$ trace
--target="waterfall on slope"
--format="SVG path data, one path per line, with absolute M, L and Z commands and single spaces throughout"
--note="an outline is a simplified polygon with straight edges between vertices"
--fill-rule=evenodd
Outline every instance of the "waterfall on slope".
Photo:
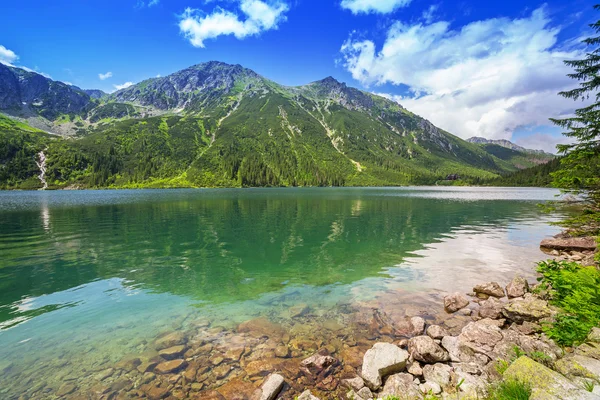
M 40 151 L 37 155 L 39 159 L 39 161 L 35 160 L 37 165 L 40 170 L 40 175 L 38 175 L 38 177 L 43 186 L 40 190 L 44 190 L 47 189 L 48 185 L 45 178 L 46 170 L 46 157 L 44 153 L 44 151 Z

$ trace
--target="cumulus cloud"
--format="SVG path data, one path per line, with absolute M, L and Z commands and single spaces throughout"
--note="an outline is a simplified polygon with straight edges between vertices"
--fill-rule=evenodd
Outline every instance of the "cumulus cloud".
M 536 125 L 549 125 L 548 118 L 568 114 L 581 105 L 558 96 L 557 92 L 575 86 L 574 82 L 565 75 L 571 70 L 562 61 L 582 57 L 582 49 L 564 44 L 556 45 L 560 28 L 552 26 L 544 8 L 538 8 L 527 17 L 518 19 L 496 18 L 473 22 L 457 30 L 451 29 L 449 22 L 443 21 L 407 24 L 397 21 L 391 26 L 380 50 L 372 40 L 359 40 L 352 34 L 341 48 L 345 66 L 352 76 L 367 86 L 384 84 L 407 85 L 412 95 L 399 99 L 406 108 L 429 119 L 438 126 L 464 138 L 475 136 L 510 139 L 513 131 L 518 127 Z
M 180 17 L 179 26 L 181 32 L 190 42 L 194 47 L 205 48 L 204 40 L 217 38 L 222 35 L 233 35 L 239 39 L 259 34 L 266 30 L 277 29 L 279 23 L 286 20 L 284 13 L 289 9 L 286 3 L 279 1 L 239 0 L 239 7 L 241 14 L 217 7 L 209 14 L 197 9 L 187 8 Z
M 20 58 L 12 51 L 13 50 L 8 49 L 2 45 L 0 45 L 0 63 L 11 65 Z
M 113 85 L 117 91 L 118 90 L 119 90 L 127 88 L 133 85 L 133 82 L 126 82 L 120 85 L 116 85 L 118 84 Z
M 373 13 L 379 13 L 383 14 L 390 13 L 399 8 L 408 6 L 411 2 L 411 0 L 342 0 L 341 5 L 342 8 L 350 10 L 354 14 L 358 14 L 362 13 L 366 14 Z
M 112 77 L 113 76 L 112 72 L 108 71 L 110 72 L 103 73 L 105 74 L 99 73 L 98 76 L 100 80 L 105 80 Z

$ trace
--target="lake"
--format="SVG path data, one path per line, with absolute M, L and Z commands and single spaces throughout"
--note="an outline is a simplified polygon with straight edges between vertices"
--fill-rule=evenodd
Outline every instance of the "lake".
M 0 398 L 13 400 L 26 393 L 30 398 L 75 397 L 85 394 L 136 393 L 154 380 L 169 379 L 149 373 L 162 347 L 181 345 L 190 364 L 196 364 L 192 379 L 165 381 L 172 395 L 190 395 L 229 385 L 233 391 L 249 390 L 265 374 L 252 361 L 280 359 L 282 371 L 324 346 L 350 369 L 359 353 L 376 340 L 391 340 L 382 320 L 398 321 L 416 314 L 452 329 L 454 319 L 469 317 L 444 314 L 441 299 L 449 292 L 469 292 L 477 282 L 496 280 L 505 286 L 516 273 L 534 279 L 534 262 L 545 258 L 538 245 L 541 240 L 560 231 L 549 223 L 557 217 L 540 212 L 539 203 L 555 199 L 558 191 L 550 189 L 517 188 L 410 187 L 406 188 L 324 188 L 1 192 L 0 206 Z

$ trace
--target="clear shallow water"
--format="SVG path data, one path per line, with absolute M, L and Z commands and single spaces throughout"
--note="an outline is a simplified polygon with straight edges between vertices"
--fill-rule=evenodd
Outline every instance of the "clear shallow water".
M 495 280 L 505 283 L 517 272 L 533 276 L 533 262 L 545 258 L 538 248 L 540 240 L 559 231 L 548 225 L 552 217 L 539 212 L 538 203 L 554 199 L 558 191 L 547 189 L 463 188 L 367 188 L 99 191 L 63 192 L 0 192 L 0 397 L 16 397 L 32 387 L 32 382 L 45 384 L 48 397 L 66 380 L 77 382 L 131 354 L 143 353 L 156 337 L 167 332 L 188 329 L 201 321 L 233 331 L 239 322 L 263 316 L 292 328 L 288 308 L 305 303 L 312 311 L 301 323 L 318 325 L 335 318 L 347 307 L 386 309 L 391 316 L 439 312 L 441 296 L 450 291 L 469 291 L 476 282 Z M 84 392 L 86 383 L 80 383 L 78 391 Z

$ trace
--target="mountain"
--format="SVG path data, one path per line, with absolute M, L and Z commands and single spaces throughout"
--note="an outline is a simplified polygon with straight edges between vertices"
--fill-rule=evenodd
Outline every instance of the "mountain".
M 529 168 L 547 163 L 555 159 L 555 155 L 539 150 L 526 149 L 507 140 L 493 140 L 480 137 L 473 137 L 466 140 L 480 146 L 488 153 L 511 164 L 516 168 L 520 170 Z
M 488 152 L 478 144 L 469 143 L 437 127 L 392 101 L 348 86 L 330 77 L 303 86 L 289 87 L 277 84 L 244 67 L 208 61 L 163 77 L 149 79 L 108 95 L 78 89 L 17 68 L 0 66 L 0 111 L 38 128 L 68 136 L 75 136 L 74 140 L 43 136 L 22 144 L 32 158 L 40 151 L 46 152 L 48 182 L 54 187 L 74 185 L 82 187 L 201 187 L 430 184 L 454 174 L 469 182 L 492 178 L 517 169 L 512 163 Z M 19 187 L 24 180 L 6 178 L 0 185 L 7 187 Z M 6 176 L 8 160 L 0 160 Z M 5 136 L 5 140 L 14 142 L 14 136 Z
M 90 98 L 95 99 L 102 99 L 108 96 L 108 93 L 105 92 L 101 90 L 95 89 L 85 89 L 84 92 L 90 96 Z

